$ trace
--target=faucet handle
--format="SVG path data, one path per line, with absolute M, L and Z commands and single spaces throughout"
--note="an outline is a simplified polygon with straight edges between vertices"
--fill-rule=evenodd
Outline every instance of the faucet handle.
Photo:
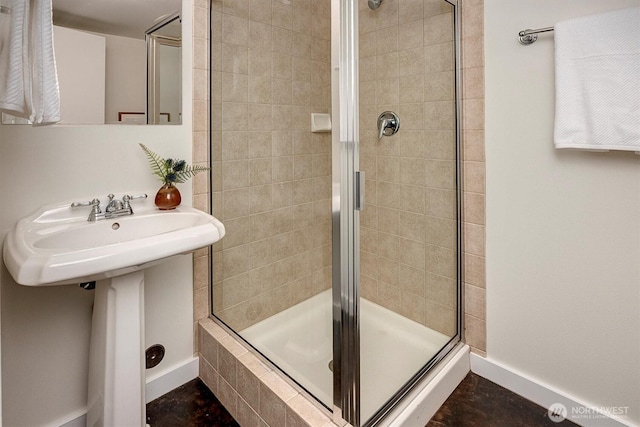
M 99 212 L 100 210 L 100 203 L 99 199 L 95 198 L 93 200 L 85 202 L 73 202 L 70 206 L 71 208 L 84 207 L 90 206 L 92 207 Z
M 145 199 L 148 197 L 146 193 L 145 195 L 143 192 L 143 194 L 131 196 L 132 195 L 124 195 L 123 197 L 123 201 L 128 201 L 138 199 Z
M 126 209 L 130 209 L 130 201 L 132 200 L 141 199 L 145 199 L 148 197 L 147 194 L 143 194 L 131 196 L 132 195 L 124 195 L 122 198 L 123 203 L 123 207 Z
M 377 124 L 378 130 L 378 139 L 380 140 L 384 136 L 391 136 L 396 133 L 397 133 L 400 127 L 400 119 L 397 114 L 391 111 L 384 111 L 378 118 Z
M 91 206 L 92 208 L 87 221 L 91 222 L 95 222 L 98 216 L 102 214 L 100 207 L 100 199 L 95 198 L 90 201 L 86 202 L 75 202 L 70 205 L 71 208 Z

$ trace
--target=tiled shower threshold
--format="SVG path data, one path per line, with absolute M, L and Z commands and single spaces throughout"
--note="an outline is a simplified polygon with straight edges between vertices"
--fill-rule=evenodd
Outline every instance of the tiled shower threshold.
M 331 414 L 299 387 L 288 381 L 276 370 L 267 365 L 255 354 L 229 334 L 226 330 L 211 319 L 201 320 L 198 327 L 200 374 L 202 380 L 241 426 L 295 427 L 300 426 L 323 427 L 336 427 L 331 418 Z M 397 420 L 420 419 L 425 424 L 461 381 L 469 370 L 468 346 L 458 345 L 408 397 L 401 402 L 390 416 L 391 424 L 384 421 L 382 425 L 410 425 Z

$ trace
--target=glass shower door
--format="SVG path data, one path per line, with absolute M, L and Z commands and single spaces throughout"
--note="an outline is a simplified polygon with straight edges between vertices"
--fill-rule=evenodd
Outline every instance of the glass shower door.
M 327 407 L 333 404 L 332 388 L 331 265 L 331 132 L 313 132 L 310 121 L 312 113 L 329 114 L 331 106 L 331 0 L 277 1 L 233 1 L 211 0 L 211 148 L 213 212 L 226 224 L 226 237 L 213 250 L 212 310 L 215 316 Z M 232 385 L 236 378 L 232 375 L 226 379 Z
M 460 338 L 460 209 L 456 56 L 456 7 L 445 0 L 408 1 L 377 1 L 359 0 L 351 6 L 341 5 L 343 35 L 349 33 L 348 25 L 353 25 L 354 40 L 340 40 L 340 96 L 341 133 L 340 138 L 342 187 L 354 189 L 352 194 L 342 193 L 342 227 L 354 227 L 350 232 L 342 232 L 342 274 L 340 286 L 334 281 L 334 307 L 341 305 L 334 318 L 342 321 L 334 330 L 334 336 L 342 336 L 342 357 L 349 358 L 343 366 L 341 384 L 333 389 L 347 420 L 353 424 L 374 425 Z M 349 366 L 358 366 L 355 372 L 345 372 Z M 334 244 L 334 264 L 339 261 Z M 336 210 L 334 205 L 334 228 L 336 223 Z M 334 146 L 334 162 L 338 152 Z

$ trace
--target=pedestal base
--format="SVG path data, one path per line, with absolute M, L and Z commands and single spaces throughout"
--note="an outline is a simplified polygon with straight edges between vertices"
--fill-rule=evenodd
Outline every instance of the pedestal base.
M 145 426 L 146 417 L 144 392 L 145 382 L 144 345 L 144 271 L 138 271 L 133 273 L 98 282 L 95 291 L 90 350 L 87 427 L 138 427 Z

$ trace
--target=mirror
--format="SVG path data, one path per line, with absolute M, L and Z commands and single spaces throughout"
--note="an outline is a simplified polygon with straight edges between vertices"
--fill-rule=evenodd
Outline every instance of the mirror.
M 59 80 L 62 124 L 181 124 L 181 47 L 177 46 L 181 40 L 180 0 L 53 0 L 54 41 Z M 147 46 L 149 38 L 155 40 L 154 59 L 154 68 L 148 70 Z M 28 121 L 3 114 L 2 124 L 22 124 Z M 153 72 L 154 80 L 160 87 L 148 90 L 148 73 Z M 152 101 L 147 100 L 148 93 Z

